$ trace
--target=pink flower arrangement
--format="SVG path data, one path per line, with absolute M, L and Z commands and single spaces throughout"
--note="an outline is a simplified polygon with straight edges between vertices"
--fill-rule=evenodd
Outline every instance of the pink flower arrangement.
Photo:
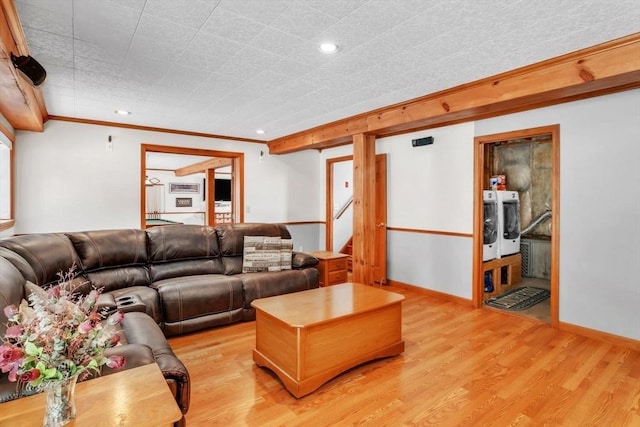
M 62 275 L 58 284 L 47 291 L 35 292 L 28 297 L 29 302 L 23 300 L 19 307 L 11 305 L 4 308 L 4 313 L 9 321 L 0 349 L 0 370 L 7 374 L 10 381 L 26 384 L 34 388 L 41 388 L 49 384 L 78 375 L 81 380 L 92 373 L 99 374 L 103 365 L 116 369 L 121 368 L 125 363 L 124 357 L 116 355 L 109 357 L 104 357 L 104 350 L 119 344 L 118 325 L 125 315 L 119 311 L 110 315 L 106 321 L 102 321 L 104 314 L 99 311 L 97 301 L 101 291 L 93 289 L 87 296 L 75 295 L 70 287 L 71 272 Z

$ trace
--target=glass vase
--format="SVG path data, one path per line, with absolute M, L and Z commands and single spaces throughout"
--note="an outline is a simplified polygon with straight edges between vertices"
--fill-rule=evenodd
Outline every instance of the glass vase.
M 60 427 L 65 425 L 72 421 L 76 416 L 75 399 L 75 389 L 78 376 L 76 376 L 56 382 L 46 386 L 45 390 L 46 396 L 46 405 L 43 423 L 43 427 Z

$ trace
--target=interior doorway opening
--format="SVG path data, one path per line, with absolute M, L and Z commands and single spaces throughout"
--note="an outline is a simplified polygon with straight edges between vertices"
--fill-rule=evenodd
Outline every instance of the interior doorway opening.
M 141 182 L 140 187 L 141 203 L 140 208 L 141 228 L 184 223 L 183 224 L 213 225 L 223 223 L 243 222 L 244 190 L 243 180 L 244 170 L 244 153 L 239 153 L 191 148 L 141 144 Z
M 559 191 L 559 125 L 545 127 L 484 136 L 475 138 L 475 193 L 477 202 L 474 209 L 474 278 L 473 297 L 475 306 L 480 307 L 497 297 L 524 287 L 550 290 L 550 298 L 526 310 L 511 311 L 558 326 L 558 315 Z M 497 218 L 487 218 L 491 202 L 491 197 L 495 197 Z M 509 220 L 507 213 L 517 211 Z M 518 233 L 513 233 L 514 226 L 518 228 Z M 489 240 L 495 233 L 497 238 Z
M 354 224 L 353 209 L 353 156 L 346 156 L 327 160 L 326 165 L 326 251 L 342 253 L 348 255 L 347 268 L 351 274 L 353 265 L 352 253 Z M 375 203 L 370 205 L 375 214 L 375 236 L 373 272 L 373 283 L 380 285 L 387 284 L 386 258 L 387 204 L 387 177 L 387 154 L 376 154 L 375 159 Z

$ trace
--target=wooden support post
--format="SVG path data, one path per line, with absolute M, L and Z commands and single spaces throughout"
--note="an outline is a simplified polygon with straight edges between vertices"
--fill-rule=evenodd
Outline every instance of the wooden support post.
M 205 224 L 211 226 L 216 225 L 215 204 L 215 169 L 205 169 L 206 180 L 206 184 L 204 190 L 206 197 L 205 196 L 206 203 L 206 217 Z
M 375 264 L 375 201 L 376 194 L 375 187 L 375 136 L 367 134 L 358 134 L 353 136 L 353 219 L 353 282 L 370 285 L 374 283 L 373 271 Z

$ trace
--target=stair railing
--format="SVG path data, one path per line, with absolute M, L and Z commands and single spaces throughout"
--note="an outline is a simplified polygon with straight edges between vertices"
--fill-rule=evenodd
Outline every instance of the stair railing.
M 351 196 L 345 203 L 342 207 L 336 214 L 333 219 L 336 220 L 340 218 L 353 202 L 353 196 Z

